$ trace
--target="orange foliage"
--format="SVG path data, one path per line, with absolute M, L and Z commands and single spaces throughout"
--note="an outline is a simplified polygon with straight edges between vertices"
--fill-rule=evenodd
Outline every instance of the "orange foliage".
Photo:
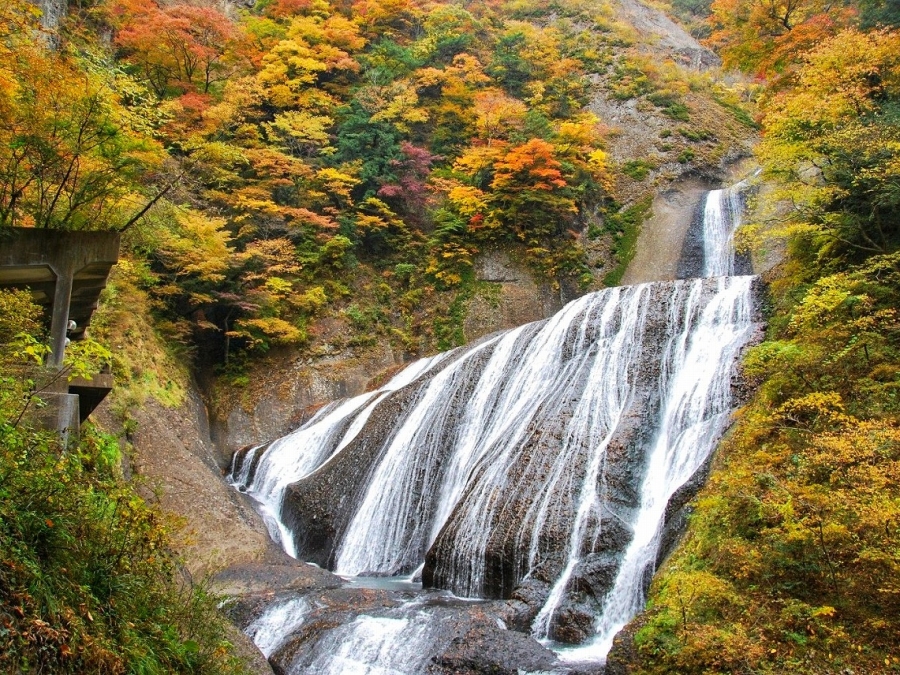
M 802 54 L 849 25 L 856 13 L 852 8 L 819 0 L 714 0 L 710 20 L 713 30 L 708 43 L 720 51 L 725 66 L 753 73 L 762 77 L 783 73 L 801 60 Z
M 496 173 L 491 186 L 495 189 L 507 189 L 515 185 L 525 187 L 529 189 L 549 191 L 567 186 L 561 170 L 561 164 L 555 157 L 555 149 L 553 145 L 540 139 L 531 139 L 525 144 L 510 149 L 508 153 L 495 164 Z
M 146 80 L 158 95 L 164 95 L 173 87 L 186 92 L 196 87 L 206 93 L 212 84 L 225 78 L 230 72 L 226 57 L 229 48 L 238 38 L 238 29 L 224 14 L 212 8 L 181 4 L 161 8 L 151 0 L 125 0 L 111 8 L 112 15 L 119 18 L 122 25 L 114 41 L 123 51 L 127 60 L 139 68 Z

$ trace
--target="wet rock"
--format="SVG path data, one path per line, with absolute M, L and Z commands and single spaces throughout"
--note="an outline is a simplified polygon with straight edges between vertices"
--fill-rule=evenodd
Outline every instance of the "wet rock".
M 315 566 L 292 560 L 292 564 L 278 565 L 274 564 L 256 563 L 232 566 L 214 576 L 212 580 L 213 587 L 217 593 L 230 596 L 244 596 L 262 592 L 275 593 L 290 591 L 302 592 L 337 588 L 343 585 L 343 580 L 330 572 Z
M 703 220 L 705 204 L 705 198 L 699 200 L 696 205 L 683 241 L 681 252 L 677 267 L 676 278 L 683 279 L 702 277 L 704 273 L 705 256 L 704 251 Z
M 383 454 L 385 441 L 390 437 L 418 392 L 410 387 L 381 402 L 370 417 L 365 433 L 361 434 L 338 455 L 309 477 L 289 486 L 285 494 L 281 519 L 293 534 L 296 551 L 302 551 L 304 559 L 324 567 L 333 567 L 335 560 L 335 547 L 355 512 L 356 507 L 366 490 L 373 467 Z
M 530 577 L 519 584 L 514 590 L 511 598 L 505 603 L 501 616 L 510 629 L 528 633 L 538 613 L 546 601 L 550 591 L 550 583 Z
M 667 504 L 664 519 L 663 531 L 661 537 L 661 541 L 656 561 L 656 567 L 659 567 L 668 556 L 680 539 L 685 529 L 691 511 L 690 502 L 704 486 L 708 477 L 713 458 L 711 455 L 691 478 L 674 493 Z
M 497 505 L 481 517 L 488 520 L 481 528 L 484 538 L 480 576 L 466 576 L 465 569 L 473 563 L 460 546 L 466 544 L 472 528 L 471 506 L 464 495 L 427 554 L 423 574 L 425 586 L 447 589 L 462 595 L 475 594 L 490 598 L 510 598 L 525 576 L 551 584 L 565 568 L 571 532 L 590 453 L 574 451 L 565 467 L 567 479 L 547 488 L 546 477 L 553 474 L 556 458 L 571 432 L 567 423 L 575 416 L 577 400 L 555 400 L 538 413 L 518 441 L 519 445 L 503 476 L 494 487 Z M 633 536 L 629 525 L 640 505 L 640 494 L 646 470 L 646 459 L 656 440 L 656 428 L 648 422 L 661 414 L 660 366 L 664 346 L 680 325 L 671 325 L 672 317 L 664 311 L 648 313 L 642 334 L 641 357 L 635 366 L 633 392 L 608 441 L 596 489 L 604 504 L 600 524 L 593 513 L 584 528 L 586 538 L 581 547 L 604 555 L 589 562 L 600 566 L 595 570 L 587 569 L 580 585 L 589 594 L 588 605 L 599 603 L 611 586 L 610 576 Z M 664 307 L 683 286 L 661 284 L 651 288 L 648 306 Z M 717 289 L 715 281 L 702 282 L 702 293 L 708 300 Z M 521 626 L 530 613 L 523 608 L 516 623 Z M 690 486 L 683 496 L 689 499 L 696 487 Z M 534 514 L 542 513 L 537 527 Z
M 621 560 L 621 555 L 616 551 L 622 551 L 624 547 L 600 553 L 590 554 L 583 559 L 572 573 L 572 587 L 575 591 L 595 599 L 598 604 L 605 598 L 615 581 Z
M 267 443 L 260 446 L 252 445 L 245 446 L 236 452 L 231 461 L 229 475 L 235 479 L 239 476 L 242 477 L 242 484 L 247 485 L 251 484 L 254 478 L 260 462 L 264 453 L 271 443 Z
M 704 238 L 704 216 L 706 205 L 706 197 L 698 201 L 683 241 L 680 257 L 677 268 L 677 279 L 690 279 L 704 276 L 706 264 Z M 750 252 L 735 252 L 733 267 L 735 275 L 748 275 L 753 274 L 753 266 Z M 744 187 L 744 182 L 725 192 L 731 196 L 742 214 L 746 208 L 746 200 L 756 189 L 751 186 Z
M 549 638 L 567 644 L 578 644 L 590 638 L 594 633 L 595 618 L 602 609 L 604 599 L 613 586 L 618 574 L 622 553 L 630 538 L 629 532 L 621 543 L 602 552 L 589 554 L 573 570 L 565 598 L 552 617 L 549 628 Z
M 459 352 L 440 364 L 441 388 L 432 387 L 436 372 L 384 398 L 355 439 L 312 474 L 287 488 L 283 519 L 303 555 L 323 566 L 335 565 L 336 547 L 351 527 L 370 485 L 381 494 L 398 493 L 380 513 L 390 514 L 389 525 L 371 524 L 356 545 L 357 559 L 386 575 L 412 571 L 424 557 L 422 580 L 426 587 L 448 589 L 461 596 L 509 599 L 507 603 L 489 603 L 496 625 L 527 632 L 574 550 L 580 557 L 549 625 L 551 638 L 568 643 L 580 643 L 592 635 L 596 616 L 617 577 L 620 562 L 633 537 L 631 526 L 639 509 L 651 450 L 656 447 L 664 401 L 672 384 L 679 341 L 721 287 L 719 280 L 676 282 L 626 290 L 621 301 L 613 293 L 575 306 L 564 322 L 526 326 L 507 341 L 483 343 L 484 351 Z M 504 662 L 474 663 L 462 648 L 480 619 L 475 610 L 432 604 L 411 608 L 375 604 L 367 615 L 336 608 L 321 595 L 309 623 L 318 629 L 295 636 L 278 651 L 284 669 L 310 673 L 335 649 L 351 661 L 353 644 L 381 651 L 383 639 L 415 640 L 422 648 L 396 655 L 401 672 L 425 653 L 438 657 L 435 667 L 503 672 Z M 514 382 L 532 344 L 552 350 L 553 359 L 539 367 L 565 373 L 560 379 L 545 373 L 508 399 L 529 401 L 523 413 L 490 387 L 475 389 L 491 350 L 508 355 L 503 370 L 491 373 L 494 382 Z M 453 509 L 428 552 L 423 550 L 430 537 L 450 460 L 464 433 L 468 443 L 485 442 L 476 455 L 453 459 L 461 472 Z M 673 495 L 665 521 L 667 543 L 677 537 L 689 502 L 705 477 L 702 469 Z M 606 417 L 593 417 L 614 392 L 606 393 L 605 380 L 629 383 L 618 396 L 622 404 Z M 482 390 L 496 397 L 483 403 L 494 408 L 485 418 L 466 404 Z M 389 564 L 366 558 L 364 546 L 401 542 L 385 551 Z M 386 479 L 377 464 L 389 456 L 397 459 Z M 487 425 L 499 423 L 521 413 L 514 426 L 497 431 Z M 471 415 L 479 426 L 460 428 L 461 415 Z M 654 571 L 649 564 L 641 583 L 645 588 Z M 628 325 L 627 349 L 618 346 Z M 710 429 L 721 417 L 709 417 Z M 575 531 L 584 539 L 572 543 Z
M 453 638 L 445 649 L 433 657 L 427 673 L 435 675 L 516 675 L 523 672 L 548 671 L 559 665 L 555 654 L 528 636 L 501 628 L 486 622 L 480 622 Z
M 637 619 L 631 622 L 616 635 L 607 658 L 603 675 L 629 675 L 641 665 L 641 659 L 634 642 L 634 637 L 643 625 L 643 615 L 639 615 Z
M 288 487 L 283 501 L 282 520 L 292 531 L 296 548 L 304 558 L 322 566 L 332 568 L 336 564 L 337 545 L 342 539 L 367 492 L 374 472 L 420 396 L 427 390 L 430 382 L 447 364 L 440 364 L 408 386 L 393 393 L 378 404 L 367 421 L 364 431 L 335 456 L 309 476 Z M 393 575 L 410 573 L 422 563 L 431 523 L 422 523 L 423 516 L 434 512 L 446 459 L 453 449 L 455 414 L 472 395 L 477 379 L 475 374 L 490 355 L 492 347 L 487 346 L 465 361 L 464 367 L 455 376 L 461 383 L 443 403 L 444 415 L 422 430 L 428 438 L 422 443 L 424 456 L 410 468 L 409 479 L 402 489 L 407 490 L 410 508 L 391 526 L 403 531 L 406 553 L 394 569 L 364 570 L 366 574 Z
M 594 619 L 596 608 L 586 603 L 577 602 L 567 599 L 554 613 L 550 626 L 549 637 L 554 640 L 566 644 L 578 644 L 587 640 L 594 632 Z

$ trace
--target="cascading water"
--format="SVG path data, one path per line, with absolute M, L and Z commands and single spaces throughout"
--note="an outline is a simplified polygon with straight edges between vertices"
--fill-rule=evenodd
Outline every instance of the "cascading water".
M 746 187 L 742 182 L 737 185 L 709 192 L 705 200 L 703 221 L 704 264 L 703 277 L 726 276 L 735 274 L 734 233 L 740 225 L 744 207 L 743 191 Z
M 262 653 L 268 657 L 278 649 L 293 630 L 301 625 L 309 611 L 309 603 L 303 598 L 291 598 L 286 600 L 277 602 L 268 607 L 263 613 L 247 626 L 245 633 L 251 638 Z
M 704 215 L 705 269 L 713 277 L 609 289 L 574 300 L 553 318 L 491 337 L 475 345 L 414 363 L 379 390 L 329 406 L 289 437 L 236 455 L 230 480 L 258 502 L 271 531 L 288 553 L 328 567 L 345 576 L 420 575 L 426 586 L 446 589 L 462 597 L 506 598 L 520 588 L 531 587 L 540 599 L 530 619 L 532 634 L 568 660 L 603 661 L 616 632 L 641 608 L 647 576 L 655 569 L 673 495 L 702 470 L 730 416 L 733 364 L 756 330 L 753 276 L 726 277 L 734 268 L 731 240 L 741 209 L 740 190 L 710 192 Z M 349 656 L 376 664 L 369 672 L 416 673 L 421 650 L 412 650 L 408 662 L 380 663 L 387 645 L 429 633 L 399 616 L 360 616 L 332 634 L 335 671 L 321 649 L 291 672 L 345 672 Z M 270 651 L 281 644 L 268 613 L 254 630 Z M 302 621 L 301 605 L 290 615 Z
M 723 278 L 718 278 L 719 289 L 711 302 L 699 313 L 691 330 L 673 338 L 667 345 L 661 384 L 667 391 L 656 437 L 651 448 L 641 492 L 641 505 L 633 525 L 634 537 L 625 552 L 614 583 L 606 597 L 595 627 L 596 636 L 584 646 L 563 652 L 563 660 L 602 660 L 610 649 L 614 636 L 643 606 L 645 581 L 654 570 L 658 556 L 665 512 L 672 495 L 702 467 L 727 424 L 731 408 L 731 381 L 724 377 L 749 339 L 753 320 L 752 277 Z
M 326 406 L 297 431 L 266 446 L 258 446 L 235 458 L 229 478 L 233 485 L 242 491 L 249 492 L 256 502 L 272 537 L 281 544 L 289 555 L 297 557 L 293 537 L 281 518 L 281 505 L 286 487 L 303 478 L 328 459 L 331 453 L 339 452 L 356 437 L 379 402 L 391 392 L 401 388 L 425 373 L 450 353 L 445 353 L 415 362 L 391 379 L 382 389 Z
M 324 640 L 305 658 L 292 665 L 291 672 L 300 675 L 393 675 L 424 672 L 430 657 L 428 650 L 422 648 L 424 642 L 428 643 L 430 615 L 422 611 L 413 611 L 410 615 L 401 617 L 361 615 L 337 629 Z

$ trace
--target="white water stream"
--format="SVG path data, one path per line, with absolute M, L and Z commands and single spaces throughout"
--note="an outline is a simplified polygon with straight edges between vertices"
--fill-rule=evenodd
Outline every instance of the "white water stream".
M 743 182 L 730 187 L 711 191 L 707 194 L 705 202 L 703 224 L 704 260 L 704 277 L 728 276 L 735 274 L 734 234 L 740 226 L 744 209 L 744 192 L 747 185 Z
M 314 656 L 309 663 L 292 670 L 293 675 L 405 675 L 424 672 L 430 658 L 429 650 L 421 648 L 429 633 L 429 614 L 420 611 L 404 618 L 382 617 L 362 615 L 335 630 L 322 642 L 316 645 Z
M 287 487 L 302 480 L 312 481 L 327 467 L 350 454 L 384 401 L 407 386 L 413 393 L 393 428 L 380 439 L 374 462 L 345 523 L 335 525 L 334 571 L 349 576 L 417 574 L 430 559 L 429 577 L 463 597 L 497 597 L 497 560 L 503 560 L 503 584 L 515 585 L 540 570 L 555 570 L 549 593 L 532 626 L 534 636 L 555 649 L 564 661 L 603 662 L 615 635 L 643 606 L 645 581 L 657 561 L 666 507 L 672 497 L 705 463 L 730 419 L 732 369 L 754 332 L 753 277 L 733 277 L 732 237 L 742 209 L 739 190 L 711 191 L 706 202 L 704 222 L 705 270 L 711 278 L 609 289 L 574 300 L 551 319 L 494 336 L 477 345 L 413 363 L 377 391 L 327 406 L 295 433 L 251 451 L 233 468 L 231 481 L 257 501 L 273 535 L 293 557 L 303 557 L 281 515 Z M 419 611 L 412 618 L 360 616 L 328 634 L 329 647 L 315 646 L 315 653 L 292 673 L 409 674 L 423 672 L 428 613 Z M 585 564 L 594 556 L 610 522 L 627 534 L 614 582 L 599 602 L 594 637 L 578 647 L 564 647 L 551 642 L 553 619 Z M 274 604 L 246 630 L 268 657 L 303 620 L 309 607 L 300 600 Z M 645 447 L 638 461 L 633 505 L 614 494 L 625 447 Z M 635 429 L 651 430 L 642 445 L 635 445 Z

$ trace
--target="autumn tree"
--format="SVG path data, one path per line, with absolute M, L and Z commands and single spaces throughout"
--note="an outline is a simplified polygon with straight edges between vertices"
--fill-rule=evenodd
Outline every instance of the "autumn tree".
M 360 67 L 352 54 L 364 47 L 366 40 L 360 35 L 358 26 L 338 13 L 325 16 L 321 13 L 294 17 L 287 28 L 286 37 L 275 45 L 262 59 L 263 64 L 257 78 L 271 104 L 279 108 L 297 108 L 318 115 L 329 114 L 338 104 L 339 96 L 344 93 Z
M 484 72 L 483 66 L 477 57 L 469 54 L 458 54 L 450 65 L 442 68 L 424 66 L 415 72 L 414 81 L 423 107 L 427 110 L 431 124 L 430 143 L 433 150 L 442 154 L 457 155 L 475 133 L 478 115 L 475 110 L 475 101 L 481 89 L 490 83 L 490 79 Z
M 895 250 L 900 243 L 900 192 L 897 187 L 900 170 L 900 127 L 895 118 L 895 109 L 900 99 L 900 33 L 883 31 L 866 34 L 849 29 L 810 53 L 798 75 L 796 87 L 777 96 L 768 107 L 765 119 L 767 131 L 760 153 L 768 174 L 783 182 L 782 194 L 793 204 L 785 227 L 820 256 L 848 256 L 852 259 Z
M 810 50 L 851 22 L 853 11 L 842 5 L 828 3 L 823 0 L 716 0 L 712 3 L 709 21 L 713 29 L 708 42 L 722 54 L 724 66 L 763 76 L 781 73 L 799 61 L 805 51 Z
M 522 145 L 511 148 L 495 165 L 495 173 L 491 185 L 495 217 L 518 238 L 533 244 L 540 235 L 547 235 L 559 230 L 578 212 L 553 146 L 548 142 L 537 139 L 532 139 Z
M 176 91 L 182 92 L 195 89 L 207 93 L 212 84 L 225 78 L 233 69 L 229 67 L 229 52 L 235 45 L 239 35 L 238 29 L 224 14 L 210 7 L 181 4 L 160 7 L 152 0 L 132 0 L 114 6 L 111 11 L 120 27 L 114 41 L 126 58 L 160 97 Z
M 399 205 L 402 215 L 420 227 L 424 226 L 429 206 L 434 202 L 434 197 L 427 184 L 428 178 L 434 164 L 444 158 L 433 154 L 404 140 L 400 145 L 401 159 L 391 160 L 390 164 L 396 179 L 385 184 L 378 191 L 377 196 L 387 199 Z
M 416 0 L 356 0 L 352 5 L 353 12 L 357 21 L 362 27 L 366 34 L 386 37 L 392 39 L 411 32 L 420 24 L 423 13 L 421 3 Z
M 124 127 L 121 114 L 112 92 L 100 78 L 81 71 L 66 55 L 45 50 L 30 38 L 35 25 L 26 22 L 20 25 L 6 24 L 15 47 L 3 55 L 0 97 L 0 225 L 68 229 L 100 229 L 120 226 L 128 217 L 125 200 L 145 165 L 143 160 L 154 162 L 151 144 L 143 144 Z

